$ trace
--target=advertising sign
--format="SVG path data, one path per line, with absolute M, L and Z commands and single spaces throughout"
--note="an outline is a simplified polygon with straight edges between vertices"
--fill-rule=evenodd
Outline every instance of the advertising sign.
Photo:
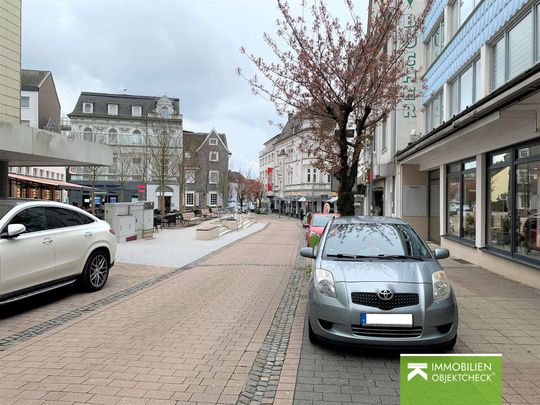
M 400 404 L 419 405 L 445 404 L 476 405 L 500 405 L 502 401 L 502 354 L 402 354 L 400 364 Z
M 271 191 L 273 190 L 273 186 L 272 177 L 273 168 L 269 167 L 268 169 L 267 167 L 267 176 L 268 180 L 267 191 Z

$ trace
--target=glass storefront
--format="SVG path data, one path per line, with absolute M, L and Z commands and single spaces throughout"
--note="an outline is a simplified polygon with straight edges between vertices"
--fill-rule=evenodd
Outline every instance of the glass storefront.
M 452 236 L 465 239 L 474 242 L 476 233 L 476 160 L 469 160 L 453 164 L 447 166 L 447 227 L 446 234 Z
M 540 208 L 539 188 L 540 184 L 540 142 L 524 145 L 489 154 L 487 160 L 487 236 L 486 240 L 488 247 L 502 250 L 513 256 L 525 258 L 540 259 L 540 234 L 539 230 Z

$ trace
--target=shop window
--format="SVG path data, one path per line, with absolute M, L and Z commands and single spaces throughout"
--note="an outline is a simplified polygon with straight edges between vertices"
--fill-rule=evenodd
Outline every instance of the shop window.
M 470 160 L 468 161 L 452 164 L 447 167 L 447 235 L 474 242 L 476 234 L 476 160 Z
M 487 207 L 487 244 L 489 248 L 494 248 L 507 253 L 510 256 L 520 257 L 530 259 L 540 259 L 540 197 L 539 193 L 540 177 L 540 142 L 532 144 L 522 145 L 502 151 L 489 154 L 487 161 L 488 202 Z

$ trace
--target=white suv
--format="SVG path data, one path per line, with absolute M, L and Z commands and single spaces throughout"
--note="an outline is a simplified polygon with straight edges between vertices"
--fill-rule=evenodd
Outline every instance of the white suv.
M 74 283 L 78 281 L 88 291 L 99 291 L 106 283 L 110 269 L 113 265 L 116 253 L 116 239 L 109 224 L 78 208 L 60 203 L 36 200 L 12 199 L 0 199 L 0 305 Z

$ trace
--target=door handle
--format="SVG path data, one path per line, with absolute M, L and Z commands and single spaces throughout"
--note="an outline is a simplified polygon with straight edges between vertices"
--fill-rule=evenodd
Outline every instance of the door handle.
M 43 239 L 42 242 L 44 244 L 51 244 L 53 241 L 53 239 L 49 238 L 45 238 L 47 239 Z
M 90 237 L 94 234 L 91 232 L 87 232 L 83 234 L 85 235 L 83 236 L 88 237 Z

